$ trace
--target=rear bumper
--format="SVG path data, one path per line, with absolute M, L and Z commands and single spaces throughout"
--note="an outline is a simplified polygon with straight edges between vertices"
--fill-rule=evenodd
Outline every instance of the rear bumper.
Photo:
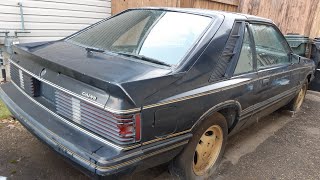
M 106 143 L 89 135 L 85 132 L 78 128 L 75 128 L 63 122 L 59 116 L 47 110 L 39 104 L 35 103 L 34 99 L 27 95 L 12 83 L 7 83 L 0 86 L 0 96 L 11 112 L 26 128 L 41 140 L 47 144 L 53 149 L 64 157 L 78 165 L 90 176 L 95 175 L 103 176 L 122 173 L 129 173 L 135 170 L 143 169 L 167 162 L 178 154 L 191 137 L 191 134 L 187 134 L 177 137 L 142 146 L 139 143 L 135 148 L 128 150 L 124 147 L 113 146 L 111 143 Z

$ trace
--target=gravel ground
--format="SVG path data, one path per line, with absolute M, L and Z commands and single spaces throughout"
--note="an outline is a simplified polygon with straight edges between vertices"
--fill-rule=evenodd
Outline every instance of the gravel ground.
M 224 158 L 219 170 L 219 175 L 215 178 L 220 180 L 235 179 L 320 179 L 320 108 L 320 93 L 313 92 L 309 92 L 305 102 L 301 110 L 294 115 L 286 111 L 278 111 L 262 119 L 257 123 L 234 136 L 229 140 Z M 0 120 L 0 176 L 8 177 L 11 179 L 89 179 L 72 167 L 45 145 L 40 142 L 35 138 L 17 122 L 13 120 Z M 169 173 L 165 165 L 138 173 L 125 179 L 174 179 Z

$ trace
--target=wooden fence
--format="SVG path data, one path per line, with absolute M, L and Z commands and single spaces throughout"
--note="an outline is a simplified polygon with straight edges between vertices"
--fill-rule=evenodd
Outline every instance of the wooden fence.
M 157 7 L 181 7 L 190 8 L 190 7 L 194 8 L 211 9 L 229 11 L 234 11 L 234 12 L 238 10 L 239 2 L 239 0 L 112 0 L 112 14 L 115 14 L 129 8 L 142 7 L 150 6 Z
M 312 37 L 320 36 L 320 0 L 241 0 L 239 11 L 242 13 L 250 14 L 268 18 L 271 19 L 279 26 L 283 33 L 297 33 L 305 35 Z
M 173 7 L 196 8 L 219 10 L 237 12 L 255 15 L 271 19 L 278 25 L 284 34 L 293 33 L 301 34 L 312 37 L 320 37 L 320 0 L 112 0 L 112 14 L 115 14 L 129 8 L 151 6 L 160 7 Z
M 180 7 L 182 7 L 191 8 L 189 7 L 195 8 L 210 9 L 227 11 L 231 11 L 235 12 L 238 11 L 239 1 L 240 0 L 180 0 Z
M 166 7 L 180 7 L 180 0 L 112 0 L 112 5 L 111 3 L 112 10 L 112 14 L 115 14 L 120 12 L 129 8 L 143 7 L 150 6 L 157 7 L 161 6 Z

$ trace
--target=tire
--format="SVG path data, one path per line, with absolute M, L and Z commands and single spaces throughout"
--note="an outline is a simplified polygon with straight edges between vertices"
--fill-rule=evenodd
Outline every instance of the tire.
M 295 111 L 294 112 L 299 110 L 300 109 L 303 102 L 304 101 L 308 86 L 308 81 L 306 80 L 302 86 L 302 87 L 299 92 L 294 98 L 288 105 L 288 109 L 291 111 Z
M 183 150 L 172 162 L 169 169 L 172 174 L 177 176 L 182 179 L 191 180 L 197 180 L 208 179 L 213 176 L 223 156 L 227 140 L 228 128 L 226 120 L 224 116 L 219 113 L 214 113 L 210 118 L 206 119 L 198 126 L 193 135 L 193 136 L 187 145 Z M 204 158 L 200 158 L 202 154 Z

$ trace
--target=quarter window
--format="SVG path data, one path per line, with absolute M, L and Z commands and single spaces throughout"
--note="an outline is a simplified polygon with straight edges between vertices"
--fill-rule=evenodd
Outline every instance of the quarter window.
M 253 24 L 252 27 L 253 35 L 256 47 L 257 57 L 257 65 L 258 69 L 261 69 L 277 65 L 289 63 L 289 55 L 288 55 L 290 51 L 285 43 L 285 40 L 278 31 L 277 31 L 271 26 L 265 25 L 261 25 Z
M 250 40 L 248 30 L 246 27 L 245 31 L 243 43 L 240 55 L 237 66 L 236 67 L 234 74 L 236 75 L 245 73 L 254 71 L 253 70 L 253 60 L 252 51 L 250 45 Z

